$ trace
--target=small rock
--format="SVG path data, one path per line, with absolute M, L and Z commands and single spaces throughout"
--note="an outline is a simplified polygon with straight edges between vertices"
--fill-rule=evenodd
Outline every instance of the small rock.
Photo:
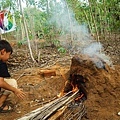
M 120 112 L 118 112 L 118 116 L 120 116 Z
M 19 114 L 22 112 L 20 111 L 15 112 Z

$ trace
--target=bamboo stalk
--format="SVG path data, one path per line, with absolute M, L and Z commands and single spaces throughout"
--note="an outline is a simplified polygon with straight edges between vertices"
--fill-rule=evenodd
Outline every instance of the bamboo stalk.
M 106 0 L 103 0 L 103 4 L 104 8 L 103 11 L 104 9 L 104 16 L 103 17 L 105 18 L 104 27 L 109 28 L 109 24 L 107 22 L 107 13 L 108 15 L 106 6 L 105 1 Z M 109 30 L 105 29 L 104 34 L 105 36 L 104 37 L 106 41 L 106 36 L 108 32 L 108 31 Z
M 102 11 L 101 13 L 102 9 L 99 8 L 101 7 L 99 7 L 97 2 L 95 2 L 95 5 L 98 10 L 99 17 L 99 21 L 98 21 L 100 25 L 100 34 L 104 36 L 105 36 L 103 30 L 104 29 L 102 23 L 102 19 L 101 15 Z M 96 17 L 97 19 L 97 16 Z
M 99 35 L 97 27 L 95 18 L 93 14 L 92 9 L 91 0 L 87 0 L 89 1 L 90 9 L 89 8 L 90 12 L 91 15 L 92 19 L 92 20 L 94 24 L 97 37 L 97 41 L 99 42 Z
M 27 28 L 26 23 L 24 16 L 24 14 L 22 8 L 21 0 L 19 0 L 20 8 L 22 16 L 24 28 L 25 29 L 25 33 L 27 38 L 29 51 L 30 51 L 31 59 L 32 57 L 33 62 L 35 62 L 35 60 L 33 56 L 32 49 L 31 48 L 30 41 Z
M 73 44 L 72 45 L 73 39 L 73 31 L 72 28 L 73 30 L 72 26 L 73 27 L 70 14 L 69 8 L 67 4 L 67 2 L 68 1 L 64 0 L 68 11 L 68 16 L 70 24 L 70 28 L 71 38 L 71 47 Z
M 100 38 L 97 26 L 96 19 L 93 14 L 92 9 L 91 0 L 87 0 L 89 1 L 90 9 L 89 8 L 91 16 L 94 24 L 97 37 L 97 40 L 100 45 Z M 100 51 L 101 53 L 101 49 L 100 47 Z
M 83 10 L 83 12 L 85 16 L 87 21 L 88 21 L 88 25 L 90 30 L 91 35 L 92 33 L 92 28 L 87 14 L 85 10 Z

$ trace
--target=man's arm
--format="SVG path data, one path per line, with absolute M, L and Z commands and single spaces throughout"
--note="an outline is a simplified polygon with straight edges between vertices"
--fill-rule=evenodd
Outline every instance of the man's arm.
M 25 97 L 25 93 L 21 90 L 11 86 L 3 80 L 5 79 L 1 77 L 0 78 L 0 87 L 13 92 L 16 96 L 23 99 Z
M 11 86 L 3 80 L 5 79 L 1 77 L 0 78 L 0 87 L 13 92 L 15 91 L 15 88 Z

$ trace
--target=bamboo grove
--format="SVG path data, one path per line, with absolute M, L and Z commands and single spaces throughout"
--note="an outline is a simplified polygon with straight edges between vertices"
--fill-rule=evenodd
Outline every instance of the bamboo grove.
M 55 22 L 51 24 L 48 20 L 51 16 L 57 12 L 59 17 L 62 13 L 62 9 L 60 8 L 59 7 L 60 3 L 65 2 L 64 6 L 67 10 L 67 14 L 69 14 L 69 10 L 70 8 L 73 12 L 75 16 L 75 18 L 79 24 L 83 24 L 87 25 L 88 28 L 91 35 L 98 41 L 102 39 L 104 39 L 107 41 L 112 39 L 116 40 L 116 36 L 119 34 L 120 30 L 120 2 L 117 0 L 1 0 L 0 3 L 0 9 L 1 11 L 6 8 L 8 7 L 12 7 L 14 11 L 15 15 L 16 25 L 17 27 L 16 31 L 9 33 L 1 35 L 2 36 L 6 37 L 7 36 L 14 36 L 17 40 L 19 45 L 23 44 L 26 40 L 28 40 L 28 44 L 30 40 L 35 40 L 36 36 L 40 39 L 44 39 L 59 46 L 59 40 L 57 40 L 58 36 L 65 33 L 62 33 L 61 29 L 56 27 L 56 22 Z M 68 15 L 68 20 L 70 26 L 71 24 L 70 15 Z M 71 30 L 71 38 L 73 37 L 72 34 L 72 27 Z M 52 9 L 56 6 L 57 10 Z M 30 44 L 29 44 L 28 45 L 31 52 Z M 26 6 L 23 8 L 24 4 Z M 33 60 L 34 62 L 34 57 Z

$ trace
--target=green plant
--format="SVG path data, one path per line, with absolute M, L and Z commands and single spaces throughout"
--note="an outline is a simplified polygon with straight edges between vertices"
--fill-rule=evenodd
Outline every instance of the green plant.
M 62 53 L 66 53 L 66 49 L 62 47 L 59 47 L 58 50 L 58 52 Z
M 53 44 L 57 47 L 61 46 L 60 45 L 60 41 L 58 40 L 53 40 Z
M 24 43 L 25 45 L 25 40 L 20 40 L 17 42 L 17 46 L 20 48 Z

